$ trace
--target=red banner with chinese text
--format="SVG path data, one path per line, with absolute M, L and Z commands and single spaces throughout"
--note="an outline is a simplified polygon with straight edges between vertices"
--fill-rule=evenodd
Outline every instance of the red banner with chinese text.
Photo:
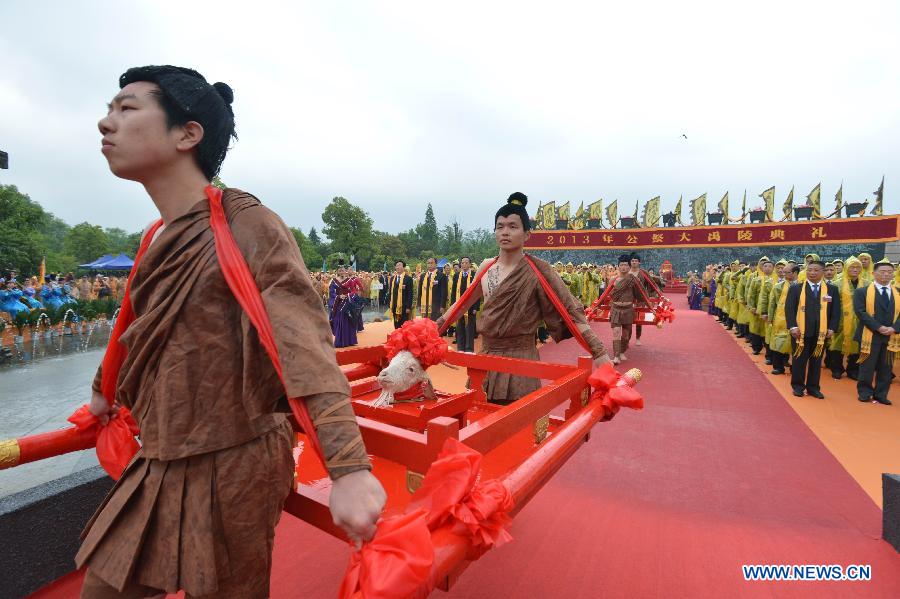
M 896 215 L 873 217 L 739 225 L 651 228 L 580 230 L 533 230 L 526 247 L 530 249 L 550 250 L 559 249 L 645 248 L 754 246 L 789 245 L 817 245 L 839 243 L 873 243 L 900 240 L 900 218 Z

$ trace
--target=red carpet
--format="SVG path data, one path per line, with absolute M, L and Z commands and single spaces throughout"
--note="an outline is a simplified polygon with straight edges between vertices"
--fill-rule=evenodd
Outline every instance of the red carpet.
M 643 412 L 622 411 L 612 422 L 598 425 L 592 437 L 528 505 L 513 523 L 514 541 L 473 563 L 448 595 L 436 591 L 434 596 L 496 599 L 510 597 L 572 598 L 621 597 L 900 597 L 900 556 L 880 538 L 881 512 L 712 318 L 703 313 L 679 309 L 675 323 L 662 330 L 644 328 L 644 346 L 631 348 L 626 367 L 638 366 L 645 372 L 640 387 L 647 403 Z M 349 551 L 341 544 L 288 515 L 284 517 L 277 536 L 272 581 L 272 597 L 335 597 Z M 870 564 L 873 578 L 868 582 L 744 582 L 741 564 Z M 547 361 L 571 361 L 580 349 L 571 341 L 541 349 Z M 606 343 L 610 340 L 608 325 L 596 325 Z M 75 596 L 61 587 L 52 596 Z

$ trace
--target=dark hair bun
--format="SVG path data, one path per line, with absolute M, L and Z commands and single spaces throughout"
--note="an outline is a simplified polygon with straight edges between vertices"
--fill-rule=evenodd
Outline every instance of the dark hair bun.
M 217 82 L 213 84 L 213 86 L 217 92 L 223 99 L 227 105 L 232 105 L 234 97 L 233 91 L 230 86 L 225 83 L 221 82 Z
M 528 199 L 526 195 L 520 192 L 515 192 L 508 197 L 507 204 L 514 204 L 523 206 L 523 207 L 527 205 Z

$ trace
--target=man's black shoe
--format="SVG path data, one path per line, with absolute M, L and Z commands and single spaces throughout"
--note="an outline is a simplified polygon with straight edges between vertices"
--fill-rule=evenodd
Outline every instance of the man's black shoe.
M 872 397 L 864 398 L 862 397 L 858 397 L 858 401 L 864 403 L 868 403 L 872 401 L 873 399 Z
M 773 369 L 770 373 L 774 375 L 781 375 L 785 374 L 785 370 L 783 369 Z
M 820 391 L 808 391 L 808 394 L 813 397 L 820 399 L 825 399 L 825 398 L 824 394 Z
M 875 398 L 875 401 L 883 405 L 892 405 L 892 403 L 889 399 L 885 398 Z
M 804 395 L 805 394 L 801 391 L 793 390 L 793 395 L 797 397 L 803 397 Z
M 768 365 L 772 365 L 772 361 L 771 358 L 767 358 L 766 360 L 765 358 L 765 364 Z
M 836 380 L 840 380 L 842 376 L 842 373 L 838 372 L 832 372 L 832 378 Z

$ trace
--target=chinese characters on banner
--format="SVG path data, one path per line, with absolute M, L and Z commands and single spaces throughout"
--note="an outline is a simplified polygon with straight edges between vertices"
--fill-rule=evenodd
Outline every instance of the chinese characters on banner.
M 533 231 L 525 247 L 532 249 L 580 248 L 584 249 L 617 248 L 732 246 L 748 246 L 883 242 L 897 240 L 900 236 L 900 216 L 892 216 L 741 225 L 629 229 Z

